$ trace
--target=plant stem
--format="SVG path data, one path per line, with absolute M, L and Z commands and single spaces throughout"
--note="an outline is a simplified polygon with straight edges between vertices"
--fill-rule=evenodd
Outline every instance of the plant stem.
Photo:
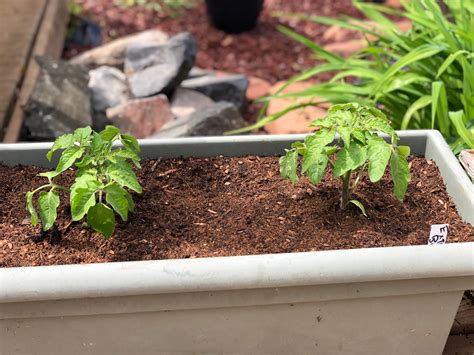
M 43 185 L 32 191 L 31 193 L 34 194 L 39 191 L 46 188 L 50 187 L 50 188 L 54 186 L 51 184 L 45 184 L 47 185 Z
M 350 185 L 351 171 L 347 171 L 342 177 L 343 188 L 342 191 L 340 208 L 344 210 L 346 207 L 348 203 L 350 194 Z
M 61 186 L 61 185 L 52 184 L 51 186 L 53 187 L 51 188 L 63 190 L 69 192 L 70 190 L 69 188 Z
M 364 167 L 361 169 L 359 171 L 351 187 L 350 188 L 350 194 L 353 194 L 356 190 L 358 186 L 363 170 L 365 170 L 365 164 Z

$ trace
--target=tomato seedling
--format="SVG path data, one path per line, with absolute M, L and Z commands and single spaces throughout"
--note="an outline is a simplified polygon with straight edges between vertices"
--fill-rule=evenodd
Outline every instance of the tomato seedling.
M 142 189 L 132 168 L 131 163 L 140 168 L 139 146 L 137 140 L 132 136 L 125 134 L 121 134 L 119 129 L 113 126 L 108 126 L 99 133 L 92 131 L 91 127 L 79 128 L 74 133 L 59 136 L 46 156 L 49 161 L 57 150 L 63 150 L 55 170 L 38 174 L 48 179 L 48 183 L 26 193 L 26 206 L 31 218 L 31 222 L 35 227 L 38 222 L 38 215 L 44 231 L 49 230 L 55 222 L 57 217 L 57 209 L 60 203 L 59 189 L 68 192 L 71 211 L 72 221 L 79 221 L 86 216 L 87 224 L 106 238 L 110 237 L 113 233 L 116 223 L 114 210 L 125 222 L 128 218 L 128 214 L 134 210 L 134 203 L 131 195 L 127 188 L 141 194 Z M 75 182 L 69 187 L 62 186 L 55 183 L 54 179 L 75 165 Z M 33 198 L 37 192 L 39 195 L 37 199 L 38 213 L 33 204 Z M 114 141 L 121 141 L 122 147 L 113 147 Z
M 342 189 L 340 203 L 341 209 L 345 209 L 349 203 L 355 204 L 366 216 L 365 209 L 361 202 L 351 198 L 359 183 L 362 173 L 367 170 L 370 181 L 375 183 L 381 179 L 390 161 L 390 170 L 394 186 L 394 194 L 402 202 L 410 180 L 410 174 L 407 159 L 411 149 L 407 146 L 398 146 L 398 137 L 385 115 L 379 109 L 372 107 L 362 106 L 356 103 L 333 105 L 324 118 L 313 121 L 310 125 L 318 130 L 307 136 L 303 142 L 295 142 L 280 160 L 280 172 L 283 178 L 289 179 L 294 185 L 298 180 L 298 166 L 299 156 L 302 156 L 301 174 L 306 175 L 312 184 L 318 184 L 324 176 L 327 167 L 331 165 L 334 176 L 342 178 Z M 376 133 L 384 133 L 390 137 L 391 143 L 387 142 Z M 337 132 L 339 139 L 335 141 Z

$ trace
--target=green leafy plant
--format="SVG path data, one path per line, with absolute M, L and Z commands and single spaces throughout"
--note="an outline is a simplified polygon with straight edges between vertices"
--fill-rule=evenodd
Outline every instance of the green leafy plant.
M 338 19 L 294 14 L 278 14 L 278 16 L 296 17 L 327 25 L 335 25 L 360 32 L 366 39 L 368 46 L 346 59 L 334 53 L 329 52 L 311 40 L 283 26 L 279 28 L 285 34 L 309 47 L 317 59 L 324 62 L 290 79 L 275 95 L 262 99 L 266 104 L 274 98 L 286 98 L 298 101 L 284 110 L 263 118 L 245 130 L 260 128 L 293 110 L 329 102 L 333 104 L 351 102 L 380 107 L 391 120 L 394 129 L 439 129 L 455 153 L 467 147 L 474 148 L 474 2 L 470 0 L 444 0 L 444 12 L 435 0 L 418 0 L 402 1 L 403 11 L 374 4 L 354 0 L 354 5 L 370 20 L 377 24 L 376 28 L 369 28 L 364 20 L 348 17 Z M 317 83 L 302 91 L 282 94 L 285 88 L 293 83 L 306 80 L 325 72 L 336 73 L 330 82 Z M 412 29 L 404 33 L 385 15 L 395 15 L 411 21 Z
M 125 222 L 128 218 L 128 214 L 134 210 L 134 203 L 131 195 L 127 188 L 141 194 L 142 189 L 132 168 L 131 162 L 140 169 L 139 145 L 134 137 L 126 134 L 121 134 L 119 129 L 113 126 L 108 126 L 99 133 L 95 132 L 89 127 L 79 128 L 72 134 L 63 135 L 57 138 L 46 157 L 50 162 L 54 153 L 59 150 L 63 150 L 55 170 L 38 174 L 48 179 L 48 183 L 26 193 L 26 206 L 31 218 L 31 222 L 35 227 L 38 222 L 38 214 L 44 231 L 49 230 L 55 223 L 57 216 L 57 209 L 60 204 L 60 190 L 69 193 L 72 221 L 79 221 L 85 217 L 89 226 L 107 238 L 113 234 L 116 222 L 114 210 Z M 75 182 L 69 187 L 61 186 L 53 180 L 59 176 L 75 165 Z M 38 194 L 37 202 L 38 210 L 37 214 L 33 201 L 35 194 Z M 114 141 L 121 141 L 122 147 L 113 147 Z
M 307 136 L 303 142 L 295 142 L 280 160 L 280 172 L 283 178 L 289 179 L 293 184 L 298 181 L 299 156 L 302 156 L 301 174 L 307 176 L 312 184 L 318 184 L 322 179 L 328 166 L 332 167 L 333 175 L 342 179 L 342 190 L 340 204 L 341 209 L 345 209 L 349 203 L 355 204 L 366 216 L 365 208 L 361 202 L 351 197 L 357 188 L 363 172 L 367 170 L 370 181 L 375 183 L 381 179 L 389 164 L 394 187 L 394 194 L 402 202 L 410 180 L 410 174 L 407 159 L 410 153 L 410 148 L 406 146 L 397 146 L 398 136 L 390 124 L 384 113 L 374 107 L 362 106 L 356 103 L 335 105 L 330 108 L 326 117 L 313 121 L 311 126 L 319 130 Z M 383 133 L 390 136 L 391 143 L 388 143 L 376 133 Z M 335 143 L 336 132 L 339 136 L 339 142 Z

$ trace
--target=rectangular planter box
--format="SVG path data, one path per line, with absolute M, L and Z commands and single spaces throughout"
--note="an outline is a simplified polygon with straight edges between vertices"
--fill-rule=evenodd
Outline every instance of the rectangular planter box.
M 175 353 L 309 353 L 408 354 L 441 354 L 464 289 L 474 288 L 474 242 L 438 246 L 415 246 L 213 258 L 14 268 L 0 269 L 0 354 L 140 354 Z M 245 136 L 141 141 L 143 157 L 271 155 L 283 153 L 283 149 L 304 136 Z M 410 145 L 413 153 L 435 160 L 443 176 L 450 194 L 463 218 L 474 224 L 474 187 L 437 131 L 400 131 L 401 144 Z M 49 144 L 0 145 L 0 162 L 43 165 Z

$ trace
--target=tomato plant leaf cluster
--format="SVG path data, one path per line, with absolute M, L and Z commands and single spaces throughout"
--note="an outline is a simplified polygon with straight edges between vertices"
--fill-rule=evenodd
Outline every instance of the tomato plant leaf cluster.
M 122 220 L 127 221 L 129 212 L 133 212 L 135 207 L 130 190 L 141 194 L 142 189 L 132 168 L 132 163 L 136 168 L 140 168 L 139 146 L 137 141 L 133 136 L 121 133 L 119 129 L 113 126 L 108 126 L 99 133 L 92 131 L 91 127 L 79 128 L 74 133 L 63 135 L 57 138 L 46 157 L 50 162 L 55 151 L 63 150 L 55 170 L 38 174 L 48 179 L 48 183 L 26 193 L 26 206 L 31 218 L 31 222 L 35 227 L 40 219 L 44 231 L 49 230 L 55 222 L 57 217 L 57 209 L 60 204 L 60 190 L 69 192 L 69 199 L 72 221 L 79 221 L 86 217 L 87 224 L 97 232 L 108 238 L 113 234 L 116 222 L 115 214 L 119 215 Z M 62 186 L 55 183 L 54 179 L 73 166 L 76 176 L 73 184 L 69 187 Z M 34 204 L 34 195 L 37 194 L 37 211 Z M 123 146 L 114 146 L 114 142 L 121 142 Z
M 325 118 L 313 121 L 311 125 L 318 130 L 307 136 L 303 142 L 295 142 L 280 160 L 280 172 L 283 178 L 289 179 L 293 184 L 298 181 L 299 158 L 302 157 L 301 168 L 301 174 L 306 175 L 312 184 L 318 184 L 322 179 L 328 166 L 332 167 L 333 175 L 342 179 L 341 209 L 345 209 L 349 202 L 353 204 L 366 214 L 364 206 L 358 201 L 350 198 L 359 184 L 362 172 L 367 170 L 370 181 L 374 183 L 381 179 L 388 165 L 389 166 L 394 186 L 394 194 L 401 202 L 404 198 L 410 179 L 410 174 L 407 159 L 411 151 L 408 146 L 398 146 L 398 137 L 383 112 L 374 107 L 364 106 L 354 103 L 349 103 L 331 106 Z M 390 143 L 377 134 L 382 133 L 390 136 Z M 336 141 L 337 133 L 340 138 Z

